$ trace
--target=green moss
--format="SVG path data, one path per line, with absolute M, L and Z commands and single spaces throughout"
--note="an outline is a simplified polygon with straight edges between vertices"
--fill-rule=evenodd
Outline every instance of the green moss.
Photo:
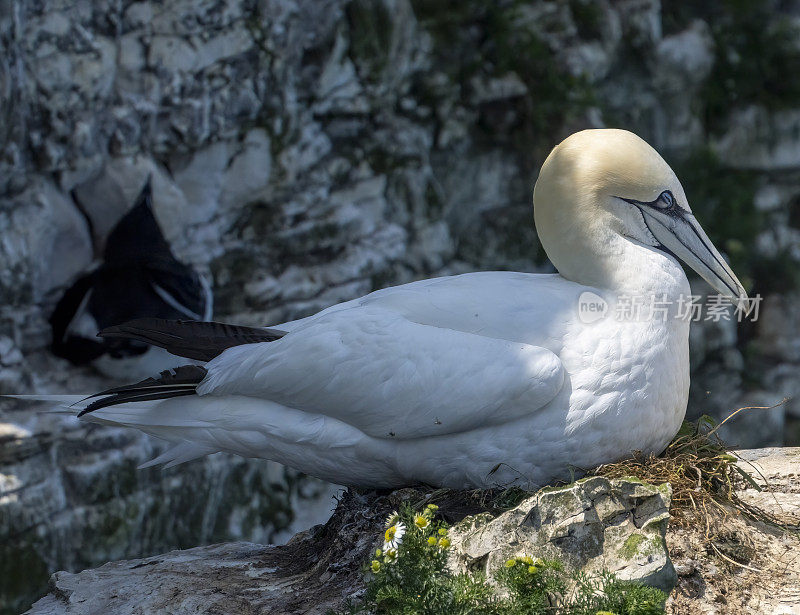
M 501 2 L 484 2 L 480 0 L 447 0 L 440 2 L 413 0 L 415 14 L 434 37 L 436 64 L 446 69 L 460 89 L 462 99 L 469 97 L 473 77 L 478 76 L 489 78 L 500 77 L 510 72 L 516 73 L 528 88 L 528 94 L 518 100 L 488 103 L 481 111 L 478 123 L 494 143 L 502 135 L 494 128 L 491 111 L 501 104 L 510 104 L 517 119 L 514 126 L 504 126 L 502 133 L 510 136 L 512 143 L 529 162 L 531 170 L 536 168 L 548 151 L 564 123 L 583 112 L 597 100 L 587 77 L 571 75 L 548 44 L 530 28 L 520 27 L 520 8 L 525 4 L 520 0 Z M 590 4 L 577 1 L 573 2 L 577 22 L 591 31 L 596 25 Z
M 541 495 L 548 494 L 550 495 L 555 494 L 562 492 L 570 492 L 572 486 L 580 484 L 588 479 L 587 478 L 583 478 L 575 481 L 571 483 L 562 485 L 550 486 L 543 487 L 536 492 Z
M 429 181 L 426 187 L 425 194 L 425 203 L 427 207 L 427 211 L 429 219 L 440 219 L 444 210 L 444 203 L 439 192 L 431 181 Z
M 757 294 L 766 295 L 774 293 L 784 293 L 789 290 L 800 288 L 800 267 L 796 257 L 789 248 L 784 248 L 771 257 L 758 257 L 754 258 L 751 266 L 753 285 L 750 291 L 751 296 Z
M 620 550 L 620 554 L 624 557 L 629 559 L 634 557 L 638 553 L 642 543 L 646 541 L 646 537 L 641 534 L 633 534 L 627 538 Z
M 376 174 L 391 174 L 391 172 L 407 164 L 411 160 L 396 155 L 394 152 L 387 151 L 385 147 L 378 146 L 370 149 L 364 154 L 364 158 Z M 354 160 L 354 166 L 358 161 Z
M 239 217 L 234 223 L 232 227 L 232 231 L 241 237 L 241 233 L 247 229 L 251 229 L 261 236 L 265 236 L 279 230 L 283 224 L 281 208 L 274 203 L 259 200 L 251 203 L 244 209 Z
M 593 0 L 570 0 L 569 4 L 573 19 L 580 38 L 585 41 L 590 40 L 602 38 L 602 31 L 603 9 L 600 4 Z
M 456 524 L 455 524 L 453 529 L 459 532 L 466 532 L 471 531 L 489 523 L 495 518 L 493 514 L 487 512 L 469 516 L 464 518 L 463 520 Z
M 104 470 L 91 475 L 85 476 L 79 473 L 74 477 L 65 471 L 65 479 L 70 485 L 72 490 L 80 494 L 77 498 L 86 505 L 94 505 L 106 503 L 132 494 L 139 488 L 137 462 L 132 459 L 123 459 L 109 471 Z
M 359 70 L 360 76 L 368 80 L 377 81 L 388 62 L 392 34 L 393 20 L 386 7 L 383 3 L 363 0 L 354 0 L 347 5 L 346 14 L 349 26 L 350 40 L 350 55 Z
M 240 502 L 249 501 L 249 505 L 244 509 L 244 515 L 239 521 L 243 536 L 251 536 L 259 528 L 271 525 L 278 531 L 287 528 L 293 518 L 293 512 L 291 506 L 291 498 L 287 492 L 295 488 L 298 479 L 292 474 L 284 471 L 283 481 L 267 482 L 263 473 L 255 470 L 249 463 L 240 463 L 232 467 L 223 484 L 223 492 L 219 496 L 221 501 Z M 209 543 L 227 540 L 230 535 L 230 517 L 222 513 L 217 515 L 211 534 L 208 539 Z
M 10 615 L 24 611 L 45 592 L 49 575 L 47 564 L 31 544 L 8 542 L 0 545 L 0 615 Z
M 707 122 L 716 123 L 733 106 L 748 104 L 759 104 L 771 110 L 794 107 L 800 99 L 800 81 L 786 76 L 800 74 L 800 48 L 796 45 L 800 30 L 785 17 L 778 17 L 767 2 L 752 2 L 744 0 L 726 0 L 728 10 L 724 18 L 711 23 L 716 45 L 716 62 L 712 73 L 706 83 L 705 93 Z
M 390 285 L 396 280 L 396 272 L 389 268 L 385 268 L 372 274 L 370 278 L 371 290 L 377 290 L 382 289 Z

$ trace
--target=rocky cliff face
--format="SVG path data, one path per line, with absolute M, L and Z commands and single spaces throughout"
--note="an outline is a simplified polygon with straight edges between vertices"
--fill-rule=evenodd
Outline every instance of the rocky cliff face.
M 722 414 L 743 404 L 769 405 L 800 390 L 800 322 L 794 299 L 799 240 L 800 154 L 796 34 L 797 16 L 772 1 L 741 7 L 661 4 L 657 0 L 427 3 L 410 0 L 281 0 L 76 2 L 13 0 L 0 10 L 0 392 L 96 390 L 97 378 L 48 357 L 47 317 L 64 286 L 99 254 L 109 229 L 132 203 L 147 175 L 153 176 L 155 214 L 179 257 L 213 276 L 219 318 L 249 324 L 280 323 L 380 287 L 422 277 L 482 269 L 549 270 L 531 224 L 530 195 L 539 164 L 556 141 L 575 129 L 606 125 L 634 129 L 665 154 L 681 177 L 695 211 L 751 290 L 766 295 L 759 322 L 738 327 L 734 321 L 698 322 L 692 333 L 693 390 L 690 413 Z M 121 472 L 139 486 L 118 488 L 119 448 L 138 447 L 137 460 L 154 446 L 137 436 L 97 430 L 94 437 L 107 442 L 94 457 L 77 445 L 70 457 L 80 475 L 87 464 L 97 469 L 97 479 L 147 502 L 164 498 L 172 482 L 217 481 L 255 470 L 241 461 L 166 474 Z M 785 415 L 800 413 L 791 401 L 786 407 L 740 416 L 731 439 L 742 446 L 777 443 L 783 439 Z M 5 498 L 38 502 L 14 456 L 3 467 L 2 527 L 47 534 L 45 524 L 27 525 Z M 73 544 L 59 537 L 52 559 L 35 546 L 37 570 L 96 564 L 108 557 L 144 555 L 133 542 L 72 560 Z M 253 512 L 249 490 L 204 503 L 188 533 L 200 540 L 264 536 L 211 533 L 207 521 L 227 507 Z M 37 438 L 29 476 L 48 477 L 65 462 L 52 443 L 62 426 Z M 74 520 L 60 536 L 90 528 L 114 542 L 114 527 Z M 270 502 L 274 475 L 259 464 L 257 499 Z M 186 544 L 165 528 L 149 543 L 153 550 Z M 16 410 L 3 410 L 2 423 L 27 424 Z M 136 512 L 134 533 L 146 533 L 146 516 Z M 279 482 L 288 493 L 295 479 L 289 473 Z M 166 528 L 167 508 L 156 527 Z
M 604 568 L 624 577 L 672 592 L 666 604 L 669 615 L 795 613 L 800 599 L 800 569 L 795 554 L 799 542 L 796 533 L 746 521 L 732 511 L 719 528 L 667 526 L 671 491 L 668 485 L 653 487 L 636 480 L 593 477 L 560 488 L 543 490 L 503 513 L 485 511 L 475 493 L 403 490 L 386 495 L 346 493 L 329 522 L 299 534 L 282 548 L 244 543 L 221 544 L 131 561 L 115 562 L 76 574 L 60 572 L 52 576 L 50 593 L 33 606 L 31 615 L 75 615 L 100 612 L 129 613 L 152 611 L 220 613 L 227 612 L 320 615 L 343 608 L 349 598 L 357 601 L 365 586 L 365 563 L 381 545 L 385 516 L 404 502 L 422 507 L 426 502 L 438 502 L 440 515 L 455 525 L 450 530 L 449 566 L 456 572 L 479 569 L 492 574 L 509 558 L 523 554 L 563 559 L 567 567 L 592 573 Z M 799 500 L 792 485 L 800 452 L 796 449 L 766 449 L 742 452 L 747 470 L 765 478 L 764 491 L 746 489 L 738 492 L 748 503 L 759 505 L 783 522 L 796 525 Z
M 73 417 L 39 413 L 48 407 L 28 407 L 5 413 L 0 428 L 0 613 L 20 613 L 45 590 L 48 576 L 56 569 L 79 570 L 115 559 L 147 555 L 224 540 L 237 539 L 279 544 L 297 531 L 326 520 L 335 505 L 336 487 L 297 474 L 275 463 L 218 454 L 177 468 L 137 470 L 138 466 L 164 450 L 165 446 L 137 431 L 88 425 Z

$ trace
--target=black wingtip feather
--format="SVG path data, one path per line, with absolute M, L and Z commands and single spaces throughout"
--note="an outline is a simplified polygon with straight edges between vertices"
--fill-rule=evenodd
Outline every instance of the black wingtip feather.
M 181 391 L 161 392 L 151 393 L 147 394 L 143 393 L 115 395 L 95 401 L 79 412 L 77 416 L 81 417 L 88 413 L 104 408 L 125 403 L 144 401 L 164 400 L 181 396 L 193 395 L 197 392 L 194 390 L 179 390 Z
M 102 408 L 129 402 L 158 400 L 196 394 L 197 385 L 205 378 L 207 372 L 205 368 L 195 365 L 187 365 L 163 371 L 156 377 L 151 377 L 134 384 L 112 388 L 93 395 L 86 399 L 98 397 L 102 398 L 91 403 L 79 412 L 78 417 Z

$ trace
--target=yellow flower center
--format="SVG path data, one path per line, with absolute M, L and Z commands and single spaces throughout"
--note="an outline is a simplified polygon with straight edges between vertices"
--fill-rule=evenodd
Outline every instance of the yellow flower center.
M 385 538 L 386 542 L 391 542 L 394 538 L 396 534 L 397 530 L 397 526 L 392 526 L 386 530 L 385 534 Z

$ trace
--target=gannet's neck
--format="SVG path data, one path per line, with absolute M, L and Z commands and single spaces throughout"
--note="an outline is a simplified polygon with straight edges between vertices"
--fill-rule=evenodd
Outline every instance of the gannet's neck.
M 573 281 L 592 286 L 616 293 L 630 295 L 665 295 L 674 299 L 681 295 L 690 295 L 690 287 L 686 274 L 675 258 L 658 249 L 643 245 L 620 236 L 609 238 L 603 249 L 592 255 L 591 265 L 578 272 L 561 272 L 564 277 L 570 280 L 570 273 L 578 273 Z

